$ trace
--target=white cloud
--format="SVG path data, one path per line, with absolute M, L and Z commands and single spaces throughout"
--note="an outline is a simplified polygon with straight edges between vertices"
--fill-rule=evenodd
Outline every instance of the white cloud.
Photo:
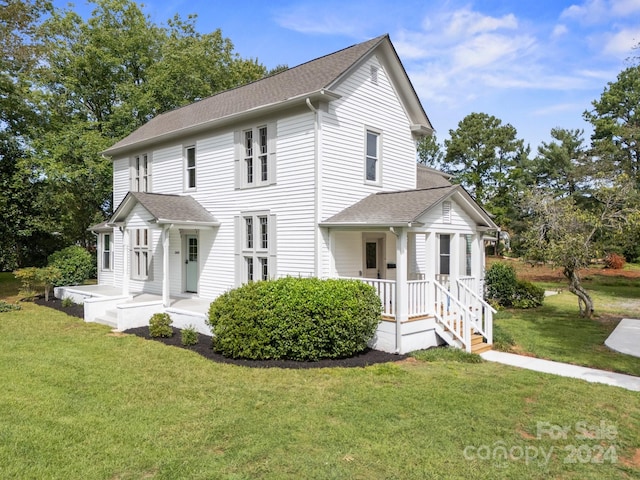
M 623 29 L 613 34 L 606 35 L 603 47 L 603 53 L 619 56 L 623 56 L 631 54 L 632 48 L 640 43 L 640 27 L 633 29 Z
M 562 24 L 559 24 L 554 27 L 552 34 L 552 38 L 558 38 L 565 35 L 569 32 L 569 30 L 566 25 Z
M 572 19 L 588 25 L 604 23 L 614 18 L 623 18 L 640 11 L 640 0 L 587 0 L 580 4 L 574 4 L 564 10 L 561 14 L 561 18 Z

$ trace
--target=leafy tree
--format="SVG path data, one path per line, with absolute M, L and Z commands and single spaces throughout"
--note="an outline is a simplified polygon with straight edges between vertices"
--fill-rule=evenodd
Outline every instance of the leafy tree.
M 596 186 L 590 193 L 591 203 L 588 208 L 579 205 L 574 197 L 569 196 L 558 198 L 548 192 L 540 191 L 531 192 L 525 205 L 529 214 L 529 228 L 523 233 L 526 250 L 526 256 L 529 260 L 549 262 L 554 266 L 562 268 L 564 275 L 569 283 L 569 290 L 577 296 L 581 316 L 589 318 L 594 314 L 594 302 L 582 283 L 578 272 L 589 265 L 591 260 L 601 253 L 612 232 L 620 231 L 631 219 L 638 218 L 638 210 L 635 198 L 636 193 L 631 182 L 625 177 L 621 177 L 614 186 L 604 182 Z
M 473 113 L 468 115 L 460 122 L 456 130 L 450 130 L 450 139 L 445 140 L 446 152 L 443 169 L 454 176 L 476 199 L 483 206 L 507 185 L 509 180 L 509 175 L 524 147 L 524 142 L 516 138 L 517 133 L 515 128 L 509 124 L 502 125 L 502 120 L 484 113 Z
M 630 176 L 638 189 L 640 186 L 640 65 L 636 65 L 623 70 L 617 77 L 617 81 L 608 83 L 599 100 L 592 102 L 593 110 L 584 112 L 584 118 L 594 126 L 594 133 L 592 137 L 594 152 L 600 159 L 601 166 L 607 165 L 616 174 L 624 173 Z
M 554 140 L 548 143 L 543 142 L 538 148 L 538 154 L 533 165 L 536 185 L 546 189 L 551 192 L 557 197 L 568 195 L 574 195 L 581 187 L 583 182 L 587 176 L 587 158 L 588 154 L 582 136 L 584 132 L 579 129 L 571 130 L 560 128 L 552 128 L 551 135 Z
M 435 134 L 424 137 L 418 146 L 418 163 L 438 169 L 443 168 L 445 153 L 441 144 L 439 143 Z

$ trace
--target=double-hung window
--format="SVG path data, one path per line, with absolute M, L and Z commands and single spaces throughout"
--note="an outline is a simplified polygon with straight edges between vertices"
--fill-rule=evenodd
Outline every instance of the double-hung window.
M 275 260 L 276 256 L 275 241 L 275 215 L 271 215 L 267 212 L 247 212 L 238 217 L 237 243 L 240 247 L 237 249 L 239 274 L 239 283 L 263 280 L 267 280 L 275 275 Z
M 366 130 L 365 145 L 365 183 L 377 184 L 381 184 L 381 161 L 380 154 L 381 150 L 380 145 L 381 141 L 381 137 L 380 133 L 373 130 Z
M 190 146 L 185 148 L 185 189 L 189 190 L 196 188 L 196 150 L 195 146 Z
M 112 245 L 111 234 L 106 233 L 102 235 L 102 259 L 101 270 L 111 270 L 112 260 Z
M 131 231 L 132 241 L 132 255 L 131 276 L 135 279 L 148 279 L 150 275 L 151 256 L 150 245 L 150 234 L 148 229 L 135 229 Z
M 450 275 L 451 244 L 451 236 L 447 234 L 441 234 L 439 237 L 439 252 L 440 258 L 439 273 L 442 275 Z
M 131 190 L 138 192 L 150 192 L 150 177 L 151 163 L 148 154 L 141 154 L 133 157 L 132 166 L 132 181 Z
M 238 152 L 236 162 L 236 188 L 249 188 L 268 185 L 275 183 L 275 154 L 274 149 L 275 142 L 273 138 L 275 131 L 275 124 L 268 124 L 255 127 L 247 128 L 240 131 L 236 132 L 236 148 Z

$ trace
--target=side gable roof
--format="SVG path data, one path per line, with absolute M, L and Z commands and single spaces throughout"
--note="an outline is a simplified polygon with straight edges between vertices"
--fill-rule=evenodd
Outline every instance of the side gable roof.
M 140 204 L 153 216 L 156 223 L 161 224 L 189 225 L 194 226 L 220 226 L 219 221 L 194 199 L 189 196 L 169 195 L 138 192 L 129 192 L 114 213 L 108 223 L 110 225 L 115 225 L 124 221 L 136 204 Z
M 367 59 L 372 52 L 378 49 L 387 59 L 393 80 L 401 83 L 403 101 L 411 104 L 407 110 L 418 130 L 425 132 L 432 131 L 431 123 L 426 115 L 387 34 L 325 56 L 240 87 L 225 91 L 180 108 L 158 115 L 126 137 L 102 153 L 111 156 L 136 148 L 140 148 L 159 139 L 166 139 L 183 134 L 203 130 L 221 122 L 237 119 L 244 115 L 297 102 L 303 103 L 306 98 L 331 100 L 340 97 L 329 90 L 339 84 L 352 69 Z

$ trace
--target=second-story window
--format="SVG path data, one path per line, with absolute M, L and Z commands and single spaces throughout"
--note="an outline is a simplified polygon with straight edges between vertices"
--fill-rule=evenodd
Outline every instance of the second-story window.
M 149 192 L 150 190 L 151 163 L 148 154 L 140 154 L 132 158 L 132 179 L 131 190 L 138 192 Z
M 192 189 L 196 188 L 196 150 L 194 145 L 189 147 L 185 148 L 185 162 L 186 172 L 185 185 L 186 189 Z
M 380 183 L 381 180 L 380 175 L 380 133 L 370 130 L 366 130 L 365 151 L 366 149 L 365 158 L 365 179 L 366 183 Z
M 236 132 L 236 147 L 237 151 L 236 162 L 236 188 L 249 188 L 269 185 L 275 183 L 275 124 L 268 124 L 249 128 Z

